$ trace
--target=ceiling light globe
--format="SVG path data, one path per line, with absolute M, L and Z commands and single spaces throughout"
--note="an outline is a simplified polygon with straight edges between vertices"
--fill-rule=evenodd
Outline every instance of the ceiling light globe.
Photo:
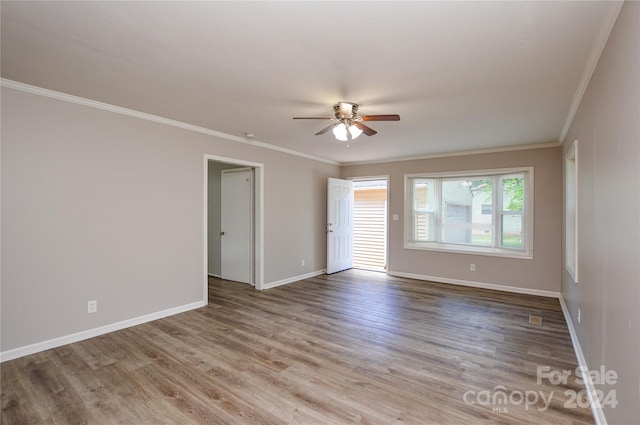
M 333 128 L 333 133 L 337 140 L 342 141 L 346 141 L 348 140 L 347 133 L 347 129 L 343 122 L 339 124 Z
M 349 133 L 351 134 L 351 138 L 354 139 L 355 139 L 361 135 L 363 131 L 355 125 L 351 125 L 349 128 Z

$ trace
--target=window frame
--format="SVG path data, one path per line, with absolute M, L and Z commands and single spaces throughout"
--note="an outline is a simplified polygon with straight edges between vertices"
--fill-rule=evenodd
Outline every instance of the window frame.
M 565 267 L 568 272 L 575 283 L 578 283 L 578 198 L 578 140 L 576 139 L 568 150 L 565 159 L 565 185 L 564 198 L 565 242 L 564 252 L 565 258 Z
M 405 200 L 404 205 L 404 249 L 410 249 L 462 253 L 524 259 L 533 259 L 534 209 L 534 167 L 529 167 L 459 171 L 450 172 L 405 174 L 404 179 Z M 493 180 L 492 201 L 491 246 L 471 245 L 471 244 L 444 242 L 442 233 L 443 213 L 442 182 L 457 179 L 466 179 L 470 180 L 489 177 Z M 435 181 L 435 218 L 434 241 L 413 241 L 415 217 L 413 203 L 413 182 L 416 178 Z M 521 212 L 504 211 L 503 199 L 503 185 L 497 183 L 515 174 L 524 174 L 524 204 Z M 502 242 L 502 215 L 522 215 L 522 248 L 517 248 L 501 246 Z

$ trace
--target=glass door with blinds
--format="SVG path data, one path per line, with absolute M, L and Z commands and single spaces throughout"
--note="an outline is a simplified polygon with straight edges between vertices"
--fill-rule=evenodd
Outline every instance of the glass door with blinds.
M 378 271 L 386 271 L 387 250 L 387 188 L 388 178 L 354 179 L 353 244 L 353 267 L 355 268 Z

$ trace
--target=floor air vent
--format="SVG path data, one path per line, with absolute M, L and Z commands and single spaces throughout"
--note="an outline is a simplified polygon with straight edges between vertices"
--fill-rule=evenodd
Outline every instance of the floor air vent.
M 540 316 L 533 315 L 529 315 L 529 323 L 537 325 L 542 325 L 542 317 Z

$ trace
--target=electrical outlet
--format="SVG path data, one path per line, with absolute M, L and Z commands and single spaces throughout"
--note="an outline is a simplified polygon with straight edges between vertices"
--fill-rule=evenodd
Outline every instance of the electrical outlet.
M 581 311 L 578 307 L 577 314 L 577 322 L 580 323 L 581 323 Z
M 470 271 L 476 271 L 476 265 L 472 263 L 470 265 Z
M 92 300 L 88 301 L 88 313 L 93 313 L 97 312 L 97 300 Z
M 305 265 L 305 259 L 302 259 L 301 262 L 301 266 L 304 267 Z

